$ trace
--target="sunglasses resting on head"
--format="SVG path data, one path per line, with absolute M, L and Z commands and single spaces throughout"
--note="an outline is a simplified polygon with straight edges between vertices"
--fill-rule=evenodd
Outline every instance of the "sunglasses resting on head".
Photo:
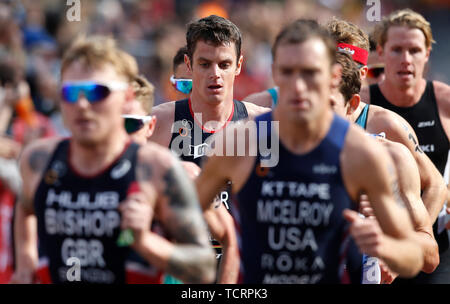
M 91 81 L 75 81 L 71 82 L 63 82 L 61 90 L 62 97 L 65 102 L 73 104 L 77 102 L 80 96 L 81 91 L 89 103 L 93 103 L 101 101 L 108 97 L 112 91 L 126 90 L 129 86 L 129 84 L 125 82 L 111 81 L 113 82 L 103 83 Z
M 153 117 L 152 115 L 145 116 L 141 115 L 125 114 L 121 116 L 125 119 L 124 122 L 125 128 L 127 133 L 130 134 L 134 133 L 142 129 L 145 125 L 149 124 Z
M 189 94 L 191 92 L 192 88 L 192 80 L 190 79 L 181 79 L 174 78 L 174 76 L 173 74 L 170 78 L 170 80 L 175 89 L 185 94 Z

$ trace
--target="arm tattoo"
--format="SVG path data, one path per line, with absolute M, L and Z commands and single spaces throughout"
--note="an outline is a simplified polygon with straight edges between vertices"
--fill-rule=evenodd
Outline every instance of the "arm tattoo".
M 29 158 L 29 165 L 32 171 L 37 172 L 42 172 L 45 168 L 50 154 L 47 151 L 43 150 L 37 150 L 32 152 Z
M 417 141 L 415 140 L 414 136 L 410 133 L 409 132 L 408 139 L 411 140 L 414 144 L 415 148 L 415 152 L 417 152 L 424 153 Z
M 403 123 L 401 123 L 401 124 L 403 128 L 408 134 L 408 139 L 412 141 L 414 143 L 415 151 L 415 152 L 424 153 L 420 147 L 420 146 L 416 140 L 415 139 L 413 135 L 407 125 Z
M 169 203 L 171 207 L 181 207 L 191 205 L 190 201 L 198 201 L 192 185 L 189 181 L 189 178 L 181 171 L 181 167 L 177 164 L 168 170 L 164 176 L 164 180 L 166 184 L 165 195 L 169 196 Z
M 199 282 L 203 279 L 202 274 L 212 269 L 215 262 L 211 249 L 208 242 L 207 228 L 202 216 L 201 210 L 194 187 L 188 176 L 184 172 L 180 164 L 176 163 L 173 167 L 168 170 L 164 177 L 166 188 L 164 193 L 169 199 L 168 205 L 169 209 L 167 221 L 165 225 L 169 232 L 176 240 L 181 245 L 177 245 L 169 260 L 167 271 L 175 276 L 180 278 L 185 282 Z

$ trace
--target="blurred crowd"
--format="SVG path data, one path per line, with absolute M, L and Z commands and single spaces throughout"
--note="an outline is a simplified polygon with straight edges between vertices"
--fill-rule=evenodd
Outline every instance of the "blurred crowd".
M 235 98 L 239 100 L 250 94 L 273 86 L 271 75 L 271 46 L 276 34 L 283 25 L 300 17 L 313 18 L 322 23 L 336 16 L 357 24 L 369 33 L 376 22 L 367 19 L 367 11 L 372 6 L 363 0 L 216 0 L 80 0 L 80 21 L 70 21 L 67 17 L 67 11 L 72 7 L 64 0 L 0 0 L 0 282 L 6 282 L 12 269 L 11 222 L 14 203 L 20 192 L 20 179 L 16 162 L 22 147 L 37 138 L 59 135 L 68 136 L 58 110 L 59 90 L 59 70 L 61 57 L 64 51 L 79 33 L 113 35 L 120 47 L 137 58 L 140 70 L 155 86 L 155 105 L 175 99 L 175 93 L 169 81 L 172 71 L 172 60 L 177 50 L 185 44 L 186 25 L 189 21 L 213 14 L 220 15 L 233 21 L 242 31 L 244 63 L 242 71 L 235 82 Z M 398 0 L 392 1 L 380 0 L 381 17 L 398 8 L 409 7 L 423 14 L 431 23 L 437 43 L 434 47 L 428 73 L 431 78 L 450 83 L 450 62 L 447 56 L 450 52 L 450 45 L 446 39 L 447 32 L 450 27 L 448 16 L 450 5 L 449 0 Z

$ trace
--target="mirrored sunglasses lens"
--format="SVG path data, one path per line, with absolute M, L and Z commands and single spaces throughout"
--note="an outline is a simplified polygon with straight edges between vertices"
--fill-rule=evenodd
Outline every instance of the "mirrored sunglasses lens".
M 106 98 L 110 93 L 110 92 L 109 88 L 103 85 L 98 84 L 94 84 L 89 86 L 84 89 L 84 93 L 89 102 L 97 102 L 102 100 Z
M 130 118 L 125 118 L 125 128 L 127 133 L 130 134 L 138 131 L 139 130 L 144 126 L 144 122 L 140 119 Z
M 63 100 L 64 100 L 69 103 L 75 103 L 78 99 L 78 97 L 79 91 L 77 87 L 68 85 L 69 86 L 64 86 L 61 91 Z
M 83 84 L 81 85 L 69 85 L 63 86 L 62 91 L 61 89 L 62 96 L 65 101 L 69 103 L 75 103 L 78 101 L 80 90 L 88 101 L 92 103 L 100 101 L 106 98 L 110 93 L 109 87 L 99 84 Z
M 189 94 L 191 92 L 192 88 L 192 81 L 184 80 L 177 80 L 176 83 L 176 89 L 181 92 L 185 94 Z

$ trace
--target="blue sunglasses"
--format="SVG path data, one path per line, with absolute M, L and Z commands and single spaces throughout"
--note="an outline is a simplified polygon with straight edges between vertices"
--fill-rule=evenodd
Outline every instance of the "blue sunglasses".
M 175 79 L 173 74 L 170 78 L 170 80 L 172 84 L 176 89 L 177 90 L 185 94 L 190 94 L 190 93 L 192 89 L 192 80 L 190 79 Z
M 67 102 L 72 104 L 78 101 L 80 92 L 82 92 L 85 97 L 90 103 L 94 103 L 106 99 L 112 91 L 123 90 L 128 89 L 128 84 L 124 82 L 111 82 L 107 84 L 103 84 L 91 81 L 80 81 L 78 82 L 67 82 L 63 83 L 61 91 L 63 100 Z

